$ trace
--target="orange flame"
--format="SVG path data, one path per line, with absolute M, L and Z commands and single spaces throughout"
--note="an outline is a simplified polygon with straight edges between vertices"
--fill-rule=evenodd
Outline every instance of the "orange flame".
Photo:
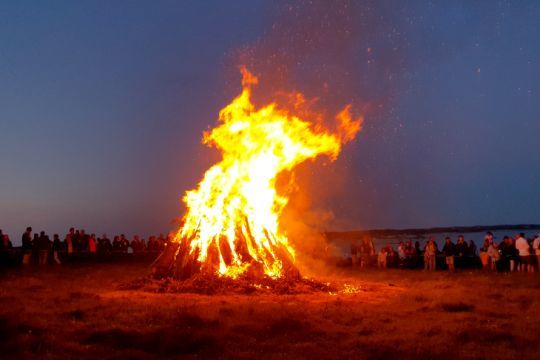
M 291 170 L 301 162 L 325 154 L 335 161 L 340 151 L 342 143 L 352 140 L 361 127 L 361 119 L 352 120 L 349 105 L 337 115 L 337 133 L 331 133 L 279 108 L 274 102 L 257 110 L 251 101 L 251 89 L 259 80 L 245 68 L 241 68 L 243 89 L 241 94 L 218 113 L 220 124 L 209 132 L 204 132 L 203 143 L 218 148 L 222 154 L 222 160 L 208 169 L 197 189 L 188 191 L 183 199 L 188 208 L 182 226 L 173 240 L 188 245 L 183 247 L 202 264 L 214 269 L 220 275 L 235 278 L 247 271 L 250 266 L 255 263 L 262 267 L 266 275 L 277 278 L 283 275 L 283 261 L 287 258 L 294 261 L 295 252 L 289 243 L 285 231 L 280 226 L 280 216 L 289 199 L 276 191 L 276 179 L 279 173 Z

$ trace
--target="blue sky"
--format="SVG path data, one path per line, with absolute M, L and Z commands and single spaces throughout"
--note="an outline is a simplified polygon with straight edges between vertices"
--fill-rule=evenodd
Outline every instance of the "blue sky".
M 354 143 L 347 145 L 339 161 L 311 182 L 317 193 L 332 186 L 331 196 L 314 196 L 314 207 L 332 211 L 336 219 L 327 225 L 333 230 L 387 227 L 407 227 L 540 222 L 540 163 L 538 159 L 540 139 L 540 2 L 485 2 L 377 1 L 326 6 L 324 1 L 310 5 L 306 2 L 223 1 L 92 1 L 70 2 L 13 1 L 0 3 L 0 226 L 17 241 L 25 226 L 63 233 L 72 225 L 98 233 L 146 234 L 173 230 L 171 220 L 182 215 L 180 199 L 185 190 L 193 188 L 218 154 L 200 145 L 201 133 L 216 122 L 218 110 L 235 96 L 240 87 L 236 66 L 245 59 L 262 80 L 322 98 L 330 108 L 350 102 L 365 114 L 365 128 Z M 287 68 L 287 82 L 277 76 L 277 61 Z M 324 83 L 331 91 L 319 95 Z M 331 174 L 341 178 L 337 186 Z

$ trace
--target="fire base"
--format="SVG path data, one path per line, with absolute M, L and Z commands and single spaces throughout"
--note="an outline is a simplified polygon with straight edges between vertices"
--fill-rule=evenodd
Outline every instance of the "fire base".
M 208 294 L 233 293 L 242 294 L 263 293 L 286 294 L 297 294 L 319 292 L 331 292 L 335 290 L 330 285 L 302 277 L 292 262 L 284 260 L 281 276 L 274 278 L 265 274 L 261 265 L 256 262 L 249 263 L 246 271 L 234 278 L 219 275 L 216 266 L 199 263 L 194 256 L 184 255 L 179 251 L 179 245 L 174 246 L 168 246 L 152 266 L 152 275 L 138 279 L 128 284 L 123 284 L 122 289 L 129 290 L 139 290 L 162 293 L 191 293 Z

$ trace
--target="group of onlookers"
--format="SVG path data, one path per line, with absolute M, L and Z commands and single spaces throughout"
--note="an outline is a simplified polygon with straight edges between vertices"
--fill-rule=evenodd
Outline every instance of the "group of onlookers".
M 484 243 L 480 250 L 480 258 L 483 269 L 498 270 L 520 271 L 527 272 L 535 272 L 540 264 L 540 233 L 533 239 L 527 239 L 523 233 L 518 234 L 513 238 L 505 235 L 502 242 L 498 244 L 494 241 L 493 234 L 487 233 L 484 239 Z
M 71 256 L 81 255 L 98 256 L 104 257 L 110 254 L 135 253 L 158 253 L 164 249 L 165 245 L 168 240 L 161 234 L 158 236 L 150 236 L 147 241 L 135 235 L 131 241 L 126 238 L 124 234 L 114 236 L 112 242 L 105 233 L 100 237 L 96 237 L 94 233 L 88 234 L 83 229 L 75 231 L 75 228 L 70 228 L 62 241 L 58 234 L 54 234 L 52 240 L 43 230 L 39 233 L 34 233 L 32 228 L 28 227 L 22 236 L 21 259 L 22 264 L 27 265 L 33 263 L 44 265 L 51 261 L 57 264 L 61 264 L 61 258 L 68 258 Z M 13 246 L 9 236 L 0 231 L 0 251 L 5 253 L 13 250 Z
M 428 238 L 422 249 L 419 240 L 413 244 L 411 240 L 404 241 L 400 240 L 396 249 L 389 243 L 376 253 L 372 238 L 366 234 L 359 243 L 353 242 L 351 246 L 351 262 L 353 267 L 365 268 L 371 265 L 381 268 L 422 268 L 426 270 L 434 270 L 438 268 L 445 268 L 453 272 L 456 268 L 474 268 L 481 267 L 486 270 L 501 271 L 524 271 L 533 272 L 538 269 L 540 262 L 540 233 L 533 239 L 527 239 L 523 233 L 518 234 L 514 237 L 505 236 L 498 245 L 494 240 L 492 232 L 486 232 L 483 245 L 479 250 L 472 240 L 466 242 L 464 235 L 459 235 L 455 244 L 449 236 L 445 238 L 444 244 L 440 250 L 433 236 Z

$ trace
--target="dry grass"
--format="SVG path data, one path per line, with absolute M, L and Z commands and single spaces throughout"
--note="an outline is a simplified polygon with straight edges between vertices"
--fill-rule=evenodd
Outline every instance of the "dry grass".
M 278 295 L 267 294 L 233 295 L 160 294 L 122 289 L 121 285 L 148 272 L 144 266 L 123 264 L 8 272 L 0 277 L 0 354 L 6 358 L 36 357 L 71 358 L 148 358 L 174 357 L 187 358 L 288 358 L 377 359 L 394 357 L 400 359 L 445 358 L 480 358 L 534 359 L 540 350 L 540 276 L 527 274 L 485 274 L 480 272 L 432 273 L 409 271 L 366 272 L 362 273 L 345 272 L 325 281 L 331 281 L 339 287 L 348 284 L 360 290 L 353 294 L 316 294 Z

